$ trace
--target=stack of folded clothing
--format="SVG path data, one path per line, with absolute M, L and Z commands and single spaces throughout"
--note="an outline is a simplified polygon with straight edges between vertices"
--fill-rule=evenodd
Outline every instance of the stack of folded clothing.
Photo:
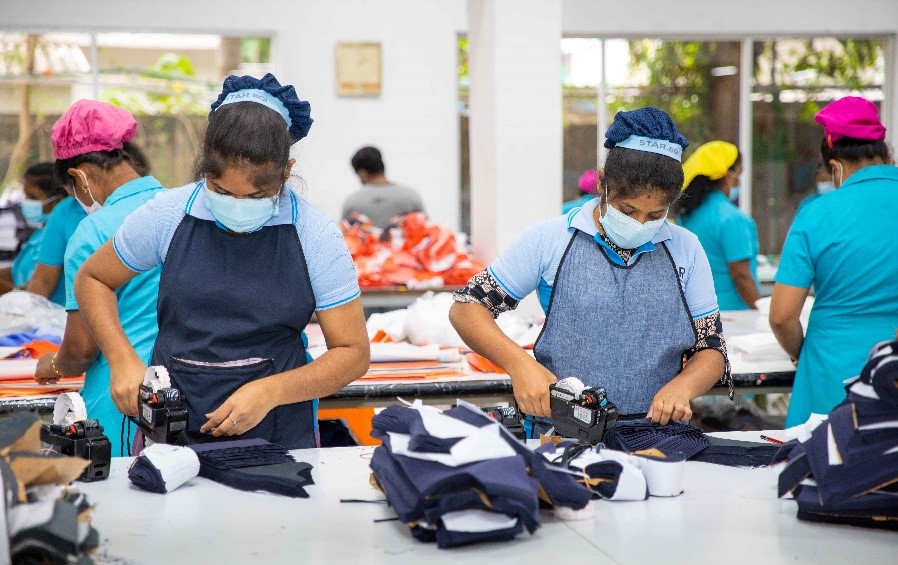
M 308 498 L 309 496 L 304 487 L 314 484 L 311 474 L 312 467 L 309 463 L 295 461 L 285 448 L 262 439 L 256 438 L 191 444 L 187 446 L 196 452 L 200 463 L 199 476 L 243 491 L 263 491 L 296 498 Z
M 392 405 L 374 417 L 372 434 L 383 442 L 374 452 L 371 464 L 373 484 L 382 490 L 401 521 L 407 524 L 416 538 L 422 541 L 436 541 L 440 549 L 488 541 L 508 540 L 525 530 L 533 534 L 540 522 L 538 511 L 540 499 L 553 506 L 580 511 L 588 506 L 591 495 L 568 471 L 552 466 L 540 455 L 530 450 L 477 408 L 461 402 L 459 406 L 445 412 L 417 403 L 411 406 Z
M 19 412 L 5 419 L 0 427 L 0 495 L 2 495 L 9 538 L 9 550 L 13 563 L 85 564 L 91 563 L 90 554 L 96 550 L 99 542 L 98 533 L 90 524 L 92 508 L 83 495 L 68 487 L 69 483 L 78 478 L 90 461 L 40 449 L 40 421 L 34 414 Z M 7 536 L 7 531 L 1 531 L 0 535 Z
M 792 440 L 782 447 L 778 459 L 788 459 L 788 464 L 779 476 L 779 496 L 793 494 L 798 505 L 798 518 L 807 521 L 828 522 L 894 530 L 898 530 L 898 339 L 876 344 L 859 378 L 847 386 L 847 398 L 832 410 L 828 419 L 817 426 L 806 441 Z
M 709 446 L 710 442 L 701 430 L 690 425 L 677 422 L 671 422 L 666 425 L 653 424 L 648 418 L 637 420 L 618 420 L 617 424 L 606 433 L 603 440 L 607 447 L 627 452 L 632 452 L 650 449 L 656 449 L 668 455 L 679 453 L 688 459 L 694 456 Z

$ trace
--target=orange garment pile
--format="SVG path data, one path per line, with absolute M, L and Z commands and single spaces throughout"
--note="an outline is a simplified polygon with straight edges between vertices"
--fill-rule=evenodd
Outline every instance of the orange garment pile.
M 369 366 L 369 371 L 359 380 L 409 380 L 436 379 L 450 377 L 461 377 L 466 375 L 461 364 L 457 363 L 449 363 L 438 361 L 425 361 L 380 362 L 372 362 Z M 393 339 L 380 329 L 371 340 L 372 343 L 394 343 Z
M 58 352 L 59 346 L 50 342 L 42 341 L 34 341 L 22 348 L 17 358 L 0 359 L 0 398 L 37 397 L 54 396 L 64 392 L 76 392 L 82 389 L 84 384 L 84 376 L 66 377 L 53 384 L 39 384 L 34 378 L 37 361 L 44 354 Z
M 396 227 L 389 229 L 385 238 L 381 238 L 381 234 L 364 215 L 356 214 L 352 220 L 341 222 L 344 239 L 356 265 L 360 286 L 364 288 L 377 288 L 407 286 L 411 288 L 457 286 L 465 285 L 470 278 L 484 269 L 483 265 L 473 260 L 465 246 L 452 231 L 428 221 L 422 212 L 412 212 L 395 220 Z

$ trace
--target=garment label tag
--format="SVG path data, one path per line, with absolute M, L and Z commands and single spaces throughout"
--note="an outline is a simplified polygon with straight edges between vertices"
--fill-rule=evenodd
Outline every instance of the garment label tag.
M 157 443 L 145 448 L 141 455 L 146 457 L 160 473 L 166 486 L 166 491 L 170 492 L 199 474 L 200 464 L 196 453 L 190 448 Z

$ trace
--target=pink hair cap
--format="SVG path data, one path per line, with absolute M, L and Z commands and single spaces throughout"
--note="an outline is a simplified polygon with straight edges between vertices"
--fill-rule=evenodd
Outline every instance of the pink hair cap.
M 78 100 L 54 124 L 51 131 L 51 139 L 55 159 L 66 159 L 96 151 L 113 151 L 123 148 L 123 143 L 133 139 L 137 130 L 137 123 L 134 117 L 127 111 L 103 102 L 91 100 Z
M 845 137 L 866 140 L 881 141 L 885 139 L 886 129 L 880 121 L 878 111 L 874 103 L 864 98 L 851 96 L 842 98 L 827 105 L 815 115 L 815 122 L 824 127 L 824 134 L 829 146 Z
M 585 170 L 579 178 L 578 183 L 580 190 L 589 194 L 597 194 L 598 174 L 597 170 Z

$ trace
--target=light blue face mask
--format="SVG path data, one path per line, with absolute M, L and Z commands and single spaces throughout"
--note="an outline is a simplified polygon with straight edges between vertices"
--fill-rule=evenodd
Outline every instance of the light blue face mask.
M 58 199 L 58 196 L 53 196 L 42 201 L 31 199 L 26 199 L 21 202 L 21 211 L 24 218 L 28 224 L 34 226 L 39 225 L 41 226 L 46 224 L 49 214 L 43 212 L 44 205 L 48 204 Z
M 821 195 L 826 194 L 832 192 L 836 190 L 834 183 L 831 181 L 823 181 L 816 184 L 816 190 L 817 194 Z
M 666 220 L 666 216 L 660 219 L 649 221 L 643 224 L 621 212 L 607 203 L 605 215 L 600 218 L 600 222 L 608 238 L 617 245 L 624 249 L 635 249 L 650 241 L 659 231 Z
M 278 195 L 268 198 L 251 198 L 239 199 L 232 196 L 218 194 L 207 187 L 205 191 L 206 201 L 206 206 L 218 222 L 231 231 L 241 233 L 247 233 L 257 231 L 277 213 L 279 199 Z
M 736 185 L 738 186 L 733 187 L 730 189 L 729 198 L 733 203 L 736 203 L 738 200 L 740 192 L 740 186 Z

